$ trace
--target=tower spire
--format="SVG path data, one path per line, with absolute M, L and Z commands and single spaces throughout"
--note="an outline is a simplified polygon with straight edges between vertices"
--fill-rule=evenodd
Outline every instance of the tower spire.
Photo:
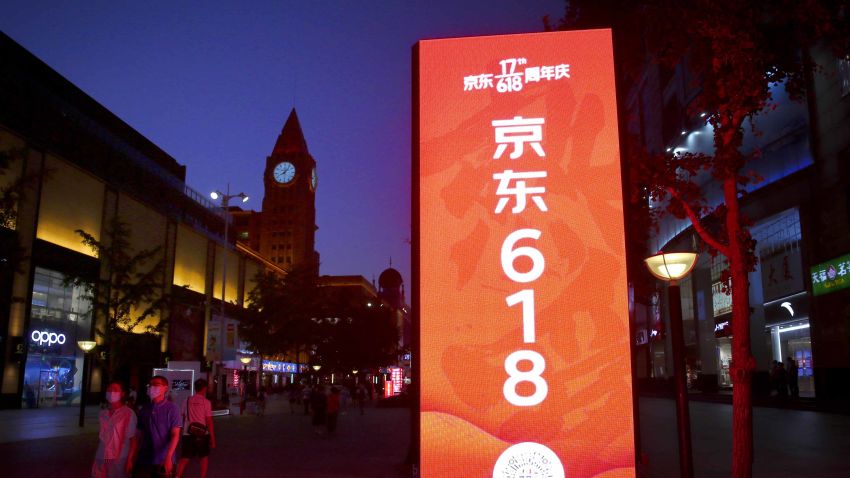
M 273 156 L 291 153 L 298 153 L 309 154 L 307 145 L 294 106 L 277 140 L 272 153 Z

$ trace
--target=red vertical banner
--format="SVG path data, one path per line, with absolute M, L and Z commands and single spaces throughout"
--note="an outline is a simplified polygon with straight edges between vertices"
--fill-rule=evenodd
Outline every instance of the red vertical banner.
M 635 477 L 634 434 L 623 209 L 611 30 L 582 31 L 420 41 L 416 48 L 415 149 L 417 238 L 415 265 L 420 393 L 420 457 L 422 477 Z

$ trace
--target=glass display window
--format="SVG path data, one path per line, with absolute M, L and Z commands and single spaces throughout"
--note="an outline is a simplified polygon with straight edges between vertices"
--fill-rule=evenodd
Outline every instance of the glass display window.
M 30 325 L 26 337 L 28 351 L 24 374 L 24 385 L 21 398 L 23 406 L 29 408 L 71 405 L 79 402 L 82 380 L 83 354 L 76 345 L 78 340 L 92 339 L 90 302 L 83 288 L 66 284 L 64 275 L 55 271 L 37 267 L 35 272 L 31 305 Z

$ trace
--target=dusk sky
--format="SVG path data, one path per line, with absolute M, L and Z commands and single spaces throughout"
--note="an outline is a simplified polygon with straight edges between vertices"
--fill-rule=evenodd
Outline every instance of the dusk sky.
M 230 183 L 231 192 L 243 191 L 252 198 L 245 206 L 259 210 L 263 196 L 262 176 L 264 164 L 292 107 L 296 107 L 310 152 L 317 162 L 317 249 L 321 255 L 321 274 L 362 275 L 371 280 L 392 262 L 410 285 L 411 165 L 411 46 L 420 39 L 542 31 L 542 16 L 560 17 L 564 8 L 563 0 L 383 1 L 121 2 L 3 1 L 0 29 L 187 167 L 187 184 L 205 195 Z

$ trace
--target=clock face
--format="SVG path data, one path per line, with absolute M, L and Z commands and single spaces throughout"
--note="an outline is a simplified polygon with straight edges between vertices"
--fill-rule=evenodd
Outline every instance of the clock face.
M 276 165 L 273 171 L 273 178 L 279 183 L 283 184 L 287 184 L 291 182 L 294 178 L 295 174 L 295 167 L 292 163 L 284 161 Z
M 498 458 L 493 470 L 492 478 L 565 478 L 565 473 L 563 465 L 557 455 L 550 449 L 542 444 L 531 442 L 522 442 L 514 445 L 506 449 Z
M 315 190 L 317 186 L 317 180 L 318 182 L 317 174 L 315 166 L 312 170 L 311 182 L 311 186 L 313 190 Z

